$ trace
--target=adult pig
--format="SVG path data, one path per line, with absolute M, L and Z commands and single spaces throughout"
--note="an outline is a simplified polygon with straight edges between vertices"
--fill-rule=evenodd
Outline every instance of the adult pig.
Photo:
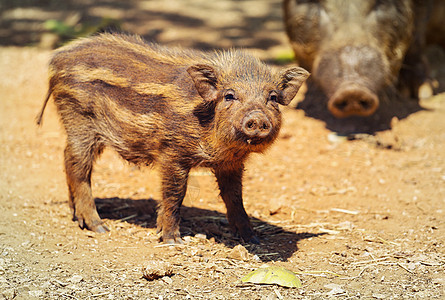
M 286 30 L 299 64 L 312 72 L 314 81 L 321 88 L 328 98 L 328 110 L 338 118 L 353 116 L 370 116 L 376 111 L 384 95 L 392 94 L 396 86 L 411 98 L 417 98 L 419 87 L 428 78 L 428 69 L 422 57 L 424 38 L 429 6 L 428 1 L 399 0 L 388 1 L 372 0 L 321 0 L 317 1 L 297 0 L 284 0 L 283 6 Z
M 310 73 L 297 67 L 277 72 L 246 53 L 236 50 L 209 53 L 180 49 L 171 49 L 145 42 L 138 37 L 116 34 L 102 34 L 97 36 L 79 40 L 56 51 L 50 63 L 48 96 L 36 121 L 40 124 L 47 101 L 52 96 L 67 134 L 67 144 L 65 150 L 65 167 L 69 191 L 69 205 L 80 226 L 98 232 L 104 232 L 108 230 L 98 215 L 91 190 L 91 175 L 94 161 L 105 147 L 111 147 L 129 162 L 146 165 L 156 163 L 161 164 L 162 196 L 158 210 L 157 226 L 165 243 L 181 243 L 179 230 L 180 208 L 186 192 L 188 175 L 191 168 L 201 166 L 213 169 L 226 207 L 229 224 L 245 241 L 258 242 L 243 206 L 242 193 L 242 177 L 245 160 L 251 152 L 263 152 L 276 139 L 281 123 L 279 104 L 287 106 Z

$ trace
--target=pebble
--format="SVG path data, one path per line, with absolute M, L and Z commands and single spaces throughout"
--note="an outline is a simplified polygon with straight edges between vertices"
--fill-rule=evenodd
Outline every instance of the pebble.
M 29 291 L 28 293 L 30 297 L 32 297 L 39 298 L 43 296 L 44 292 L 41 290 L 31 290 L 33 291 Z
M 199 234 L 199 233 L 195 235 L 195 238 L 203 240 L 206 240 L 207 238 L 208 237 L 204 234 Z
M 14 299 L 17 295 L 17 291 L 13 288 L 8 288 L 10 289 L 6 289 L 1 292 L 4 298 L 7 299 Z
M 332 283 L 324 285 L 325 288 L 330 289 L 330 290 L 327 294 L 331 296 L 341 294 L 345 292 L 344 288 L 343 290 L 342 287 L 342 286 L 337 284 Z
M 75 275 L 73 276 L 68 280 L 72 283 L 80 283 L 83 279 L 83 277 L 79 275 Z
M 329 142 L 334 144 L 341 143 L 347 141 L 347 137 L 346 136 L 342 136 L 335 133 L 331 133 L 329 134 L 328 134 L 327 138 Z
M 229 258 L 233 259 L 246 261 L 249 259 L 249 255 L 248 251 L 245 247 L 241 245 L 237 245 L 229 252 L 228 257 Z
M 173 275 L 173 269 L 170 263 L 158 260 L 153 260 L 145 263 L 145 267 L 144 265 L 142 272 L 143 272 L 143 277 L 150 281 L 167 276 L 169 276 Z
M 163 281 L 168 284 L 172 284 L 173 280 L 168 276 L 164 276 L 163 278 L 162 276 L 162 281 Z

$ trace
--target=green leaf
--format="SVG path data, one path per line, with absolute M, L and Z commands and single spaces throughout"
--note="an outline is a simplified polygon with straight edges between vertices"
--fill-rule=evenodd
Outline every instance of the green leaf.
M 283 51 L 277 54 L 275 58 L 275 63 L 282 65 L 291 63 L 295 61 L 294 53 L 291 51 Z
M 263 267 L 251 272 L 240 280 L 243 282 L 247 282 L 259 284 L 275 284 L 286 287 L 294 287 L 298 288 L 302 286 L 302 284 L 296 274 L 291 271 L 281 267 L 271 266 L 273 267 Z
M 75 30 L 73 26 L 70 26 L 61 21 L 50 19 L 51 20 L 47 20 L 44 24 L 45 29 L 49 30 L 61 36 L 71 36 L 74 34 Z

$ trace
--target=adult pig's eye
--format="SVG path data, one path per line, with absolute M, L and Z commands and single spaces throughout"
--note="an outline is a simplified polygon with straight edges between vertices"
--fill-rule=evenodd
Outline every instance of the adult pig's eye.
M 225 94 L 224 99 L 227 101 L 231 101 L 236 100 L 234 91 L 232 90 L 227 90 Z
M 270 101 L 277 102 L 278 100 L 278 96 L 277 92 L 273 91 L 269 94 L 269 98 L 268 101 Z

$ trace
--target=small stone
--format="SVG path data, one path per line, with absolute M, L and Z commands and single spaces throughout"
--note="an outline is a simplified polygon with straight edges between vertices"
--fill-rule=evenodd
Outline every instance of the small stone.
M 245 247 L 241 245 L 237 245 L 229 252 L 228 257 L 232 259 L 247 261 L 249 257 L 249 255 L 248 251 Z
M 274 201 L 275 202 L 272 202 L 269 206 L 269 213 L 270 215 L 274 215 L 280 212 L 283 206 L 282 203 Z
M 167 262 L 162 261 L 158 260 L 153 260 L 148 262 L 147 262 L 143 268 L 142 273 L 143 271 L 143 277 L 150 281 L 168 276 L 174 275 L 173 274 L 173 269 L 171 265 Z
M 17 291 L 13 288 L 8 288 L 10 289 L 6 289 L 1 292 L 2 296 L 6 299 L 14 299 L 17 295 Z
M 83 277 L 79 275 L 75 275 L 73 276 L 68 280 L 72 283 L 80 283 L 83 279 Z
M 30 297 L 32 297 L 39 298 L 43 296 L 44 292 L 41 290 L 31 290 L 33 291 L 29 291 L 28 293 Z
M 201 234 L 199 233 L 195 235 L 195 238 L 203 240 L 206 240 L 207 238 L 205 234 Z
M 255 254 L 253 257 L 253 260 L 257 262 L 261 262 L 261 260 L 258 255 Z
M 415 298 L 419 299 L 420 298 L 427 298 L 428 296 L 428 294 L 424 291 L 420 291 L 416 293 L 415 294 Z
M 335 144 L 341 143 L 347 141 L 347 137 L 345 136 L 339 135 L 336 133 L 331 133 L 329 134 L 328 134 L 327 138 L 330 143 Z
M 445 278 L 434 278 L 433 280 L 432 278 L 432 283 L 434 284 L 441 285 L 445 284 Z
M 340 285 L 331 283 L 332 284 L 327 284 L 323 286 L 326 288 L 331 290 L 326 294 L 332 296 L 344 293 L 345 292 Z
M 173 280 L 168 276 L 164 276 L 163 278 L 162 276 L 162 281 L 163 281 L 168 284 L 172 284 Z

